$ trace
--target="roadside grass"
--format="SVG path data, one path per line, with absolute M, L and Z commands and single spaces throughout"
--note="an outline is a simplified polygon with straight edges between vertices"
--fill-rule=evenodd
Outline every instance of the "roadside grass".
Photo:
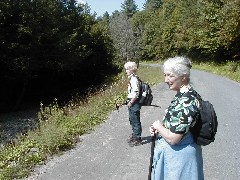
M 20 136 L 9 144 L 0 148 L 0 179 L 8 180 L 13 179 L 18 179 L 26 177 L 31 173 L 35 166 L 45 164 L 50 157 L 54 155 L 58 155 L 69 149 L 73 148 L 76 143 L 80 141 L 80 136 L 86 133 L 90 133 L 94 128 L 97 125 L 105 121 L 110 112 L 116 109 L 116 103 L 124 103 L 126 99 L 127 78 L 124 72 L 113 78 L 113 83 L 104 86 L 99 90 L 90 92 L 86 99 L 82 99 L 81 97 L 76 97 L 64 107 L 58 107 L 57 99 L 50 105 L 45 107 L 42 103 L 38 115 L 38 125 L 36 129 L 27 133 L 26 135 Z M 139 67 L 138 74 L 143 81 L 147 82 L 152 86 L 163 81 L 163 77 L 160 68 L 144 66 Z
M 202 63 L 196 63 L 196 61 L 193 65 L 193 68 L 197 69 L 202 70 L 216 74 L 226 77 L 237 82 L 240 82 L 240 61 L 236 62 L 230 61 L 225 62 L 227 63 L 220 63 L 222 64 L 212 62 Z
M 193 69 L 196 69 L 208 72 L 222 76 L 232 80 L 240 83 L 240 61 L 228 61 L 224 63 L 219 63 L 208 61 L 210 62 L 201 62 L 193 61 Z M 163 64 L 163 61 L 161 60 L 159 61 L 145 61 L 144 64 Z
M 227 63 L 220 63 L 222 64 L 212 62 L 204 63 L 195 63 L 193 64 L 193 68 L 194 68 L 205 71 L 220 75 L 228 78 L 234 81 L 239 82 L 240 82 L 240 61 L 236 62 L 230 61 L 225 62 Z

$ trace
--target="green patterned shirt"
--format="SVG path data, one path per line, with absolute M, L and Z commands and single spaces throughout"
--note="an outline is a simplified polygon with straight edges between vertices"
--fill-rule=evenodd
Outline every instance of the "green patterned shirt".
M 192 88 L 189 86 L 185 86 L 180 89 L 180 90 L 175 96 L 166 110 L 166 113 L 163 119 L 163 123 L 166 128 L 170 129 L 171 132 L 178 134 L 185 134 L 188 132 L 191 125 L 198 118 L 199 114 L 198 108 L 199 106 L 199 100 L 201 100 L 201 96 Z

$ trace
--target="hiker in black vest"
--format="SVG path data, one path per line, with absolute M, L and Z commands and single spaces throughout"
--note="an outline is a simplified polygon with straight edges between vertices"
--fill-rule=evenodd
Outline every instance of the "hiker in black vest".
M 137 70 L 137 64 L 134 62 L 128 62 L 126 63 L 125 63 L 124 67 L 128 76 L 128 98 L 127 103 L 129 115 L 129 118 L 130 124 L 132 128 L 132 135 L 131 133 L 129 140 L 128 138 L 128 142 L 131 147 L 141 145 L 141 140 L 142 128 L 140 120 L 140 112 L 141 106 L 139 103 L 139 99 L 138 99 L 140 91 L 140 84 L 136 74 Z
M 203 169 L 203 165 L 202 150 L 200 145 L 196 144 L 189 128 L 194 125 L 199 116 L 199 108 L 201 100 L 201 96 L 190 86 L 190 75 L 191 63 L 187 57 L 174 57 L 174 58 L 170 58 L 164 63 L 163 68 L 165 78 L 165 82 L 169 87 L 169 89 L 177 92 L 175 96 L 166 110 L 163 119 L 155 121 L 150 128 L 150 133 L 152 136 L 157 133 L 157 139 L 155 145 L 152 167 L 152 176 L 151 180 L 204 180 Z

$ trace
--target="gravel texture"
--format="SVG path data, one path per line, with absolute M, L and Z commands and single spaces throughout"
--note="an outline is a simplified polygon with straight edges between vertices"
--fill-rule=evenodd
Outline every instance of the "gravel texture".
M 36 108 L 34 109 L 27 109 L 19 111 L 8 113 L 4 113 L 0 114 L 0 146 L 4 146 L 5 144 L 13 141 L 21 135 L 22 135 L 26 134 L 29 130 L 35 128 L 36 120 L 38 109 Z

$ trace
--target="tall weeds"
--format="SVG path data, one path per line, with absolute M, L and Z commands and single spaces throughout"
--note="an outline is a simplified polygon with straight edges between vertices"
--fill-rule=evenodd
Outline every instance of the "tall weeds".
M 63 107 L 58 106 L 57 99 L 50 105 L 45 107 L 42 103 L 38 115 L 38 124 L 36 129 L 28 132 L 25 136 L 20 136 L 17 141 L 6 146 L 0 150 L 0 179 L 9 180 L 7 179 L 22 178 L 28 176 L 30 171 L 37 165 L 45 164 L 49 157 L 55 154 L 58 154 L 73 147 L 76 143 L 80 141 L 80 136 L 86 133 L 90 133 L 97 125 L 105 121 L 110 112 L 116 109 L 116 103 L 124 103 L 126 99 L 127 78 L 124 72 L 114 78 L 113 83 L 104 86 L 99 90 L 90 92 L 85 99 L 78 97 L 73 98 L 68 104 Z M 153 85 L 162 81 L 162 74 L 159 68 L 156 68 L 144 66 L 140 66 L 139 71 L 139 75 L 141 79 Z

